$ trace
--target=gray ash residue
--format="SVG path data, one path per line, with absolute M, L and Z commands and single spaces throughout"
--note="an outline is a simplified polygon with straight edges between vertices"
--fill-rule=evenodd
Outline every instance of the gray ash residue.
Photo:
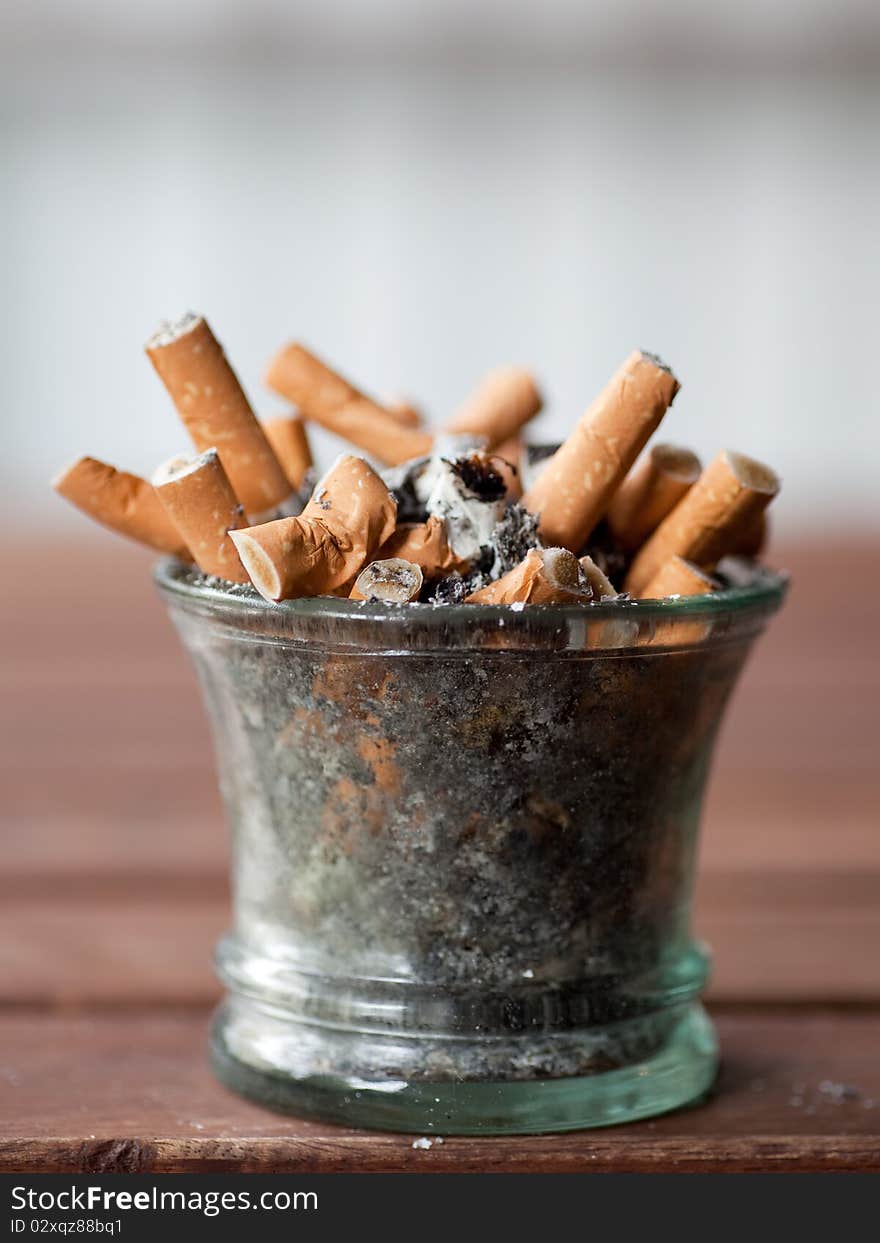
M 396 500 L 398 508 L 397 517 L 399 523 L 419 523 L 426 521 L 427 513 L 424 504 L 419 498 L 416 491 L 416 482 L 431 460 L 425 457 L 380 472 L 381 477 Z
M 469 586 L 468 581 L 460 574 L 454 573 L 434 583 L 426 584 L 424 591 L 424 600 L 437 606 L 461 604 L 473 588 Z
M 541 542 L 538 533 L 538 518 L 517 502 L 510 505 L 493 532 L 492 543 L 495 556 L 492 568 L 493 577 L 500 577 L 520 563 L 531 549 L 541 547 Z
M 481 589 L 505 574 L 522 561 L 530 549 L 542 547 L 538 532 L 538 518 L 517 502 L 508 506 L 492 533 L 491 542 L 482 548 L 467 573 L 463 575 L 456 573 L 428 587 L 423 598 L 436 605 L 461 603 L 469 594 Z
M 673 374 L 672 368 L 657 354 L 642 349 L 640 352 L 643 357 L 647 359 L 660 369 L 671 375 Z

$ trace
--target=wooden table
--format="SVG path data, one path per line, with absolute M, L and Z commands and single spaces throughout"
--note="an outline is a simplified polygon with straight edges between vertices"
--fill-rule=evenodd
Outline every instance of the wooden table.
M 208 1014 L 217 994 L 209 954 L 227 919 L 226 842 L 195 681 L 148 578 L 149 557 L 98 535 L 82 545 L 7 550 L 7 589 L 2 598 L 2 823 L 5 859 L 0 888 L 0 1167 L 7 1170 L 492 1171 L 880 1169 L 880 776 L 877 753 L 880 664 L 875 656 L 880 546 L 867 544 L 784 548 L 773 558 L 797 576 L 789 605 L 763 641 L 736 696 L 723 737 L 706 811 L 696 926 L 714 945 L 716 965 L 710 998 L 723 1043 L 724 1067 L 710 1102 L 651 1122 L 557 1137 L 448 1140 L 427 1150 L 413 1149 L 411 1139 L 278 1118 L 234 1097 L 210 1079 L 203 1053 Z M 837 584 L 860 586 L 842 619 Z

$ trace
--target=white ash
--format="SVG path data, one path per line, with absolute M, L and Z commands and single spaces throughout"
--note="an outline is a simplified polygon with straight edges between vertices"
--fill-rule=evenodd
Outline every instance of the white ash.
M 186 476 L 217 460 L 219 455 L 216 448 L 210 448 L 197 455 L 189 456 L 182 454 L 169 459 L 158 467 L 154 473 L 151 482 L 155 488 Z
M 485 438 L 468 434 L 450 434 L 438 436 L 434 444 L 432 454 L 426 461 L 421 470 L 414 476 L 413 484 L 416 497 L 426 507 L 439 477 L 443 474 L 445 465 L 464 459 L 484 450 L 487 442 Z
M 461 603 L 468 594 L 481 589 L 510 571 L 523 560 L 530 549 L 542 547 L 538 532 L 538 518 L 516 502 L 507 506 L 500 519 L 492 529 L 487 544 L 480 550 L 469 571 L 463 575 L 455 573 L 437 582 L 428 598 L 435 605 Z
M 161 320 L 155 332 L 146 343 L 148 349 L 170 345 L 192 330 L 202 321 L 203 317 L 191 311 L 187 311 L 175 320 Z
M 434 1141 L 432 1138 L 423 1136 L 413 1141 L 411 1145 L 412 1148 L 418 1150 L 428 1150 L 432 1148 Z
M 414 523 L 424 522 L 427 517 L 423 501 L 419 499 L 416 490 L 416 482 L 431 462 L 430 456 L 413 459 L 398 466 L 382 470 L 380 476 L 397 501 L 399 522 Z
M 506 503 L 506 488 L 503 480 L 491 466 L 488 460 L 479 454 L 452 460 L 441 459 L 434 484 L 426 503 L 426 513 L 441 518 L 445 523 L 449 544 L 456 556 L 469 561 L 476 559 L 482 550 L 490 546 L 493 531 L 504 514 Z
M 431 455 L 412 459 L 397 466 L 380 471 L 381 477 L 398 502 L 398 521 L 403 522 L 424 522 L 427 517 L 426 503 L 444 463 L 483 449 L 486 443 L 484 438 L 467 435 L 439 435 L 435 441 Z

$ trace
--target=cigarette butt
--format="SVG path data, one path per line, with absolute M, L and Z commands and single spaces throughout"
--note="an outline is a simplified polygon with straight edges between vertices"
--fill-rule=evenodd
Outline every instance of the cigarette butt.
M 520 436 L 513 436 L 497 446 L 491 455 L 493 465 L 504 480 L 507 488 L 507 499 L 512 500 L 520 500 L 523 492 L 521 466 L 523 447 Z
M 367 397 L 301 345 L 293 343 L 283 348 L 270 363 L 266 376 L 268 386 L 295 404 L 305 418 L 316 422 L 364 450 L 384 464 L 393 465 L 430 453 L 433 438 L 425 432 L 405 426 L 390 412 Z
M 677 555 L 692 562 L 704 570 L 712 570 L 720 558 L 730 552 L 778 492 L 780 483 L 777 475 L 767 466 L 742 454 L 727 450 L 717 456 L 703 472 L 698 480 L 649 538 L 636 555 L 626 579 L 626 590 L 640 597 L 653 577 L 672 556 Z
M 199 569 L 204 573 L 237 583 L 248 582 L 248 577 L 241 564 L 235 548 L 229 537 L 229 531 L 242 525 L 243 512 L 216 450 L 211 449 L 194 458 L 177 457 L 160 466 L 154 474 L 152 484 L 167 514 L 185 540 Z
M 272 521 L 232 533 L 232 538 L 253 585 L 267 600 L 278 600 L 334 593 L 347 584 L 346 596 L 355 578 L 393 531 L 396 523 L 396 502 L 381 479 L 363 459 L 343 455 L 320 482 L 301 515 Z
M 65 499 L 102 525 L 151 548 L 189 560 L 189 553 L 182 535 L 168 516 L 152 486 L 147 480 L 90 457 L 82 457 L 59 474 L 52 482 L 53 488 Z
M 146 352 L 165 386 L 196 447 L 200 452 L 216 448 L 233 488 L 250 520 L 256 522 L 278 511 L 290 497 L 291 488 L 284 471 L 251 408 L 239 381 L 206 321 L 201 317 L 189 314 L 174 323 L 162 325 L 146 345 Z
M 611 502 L 607 515 L 608 525 L 622 548 L 630 553 L 640 546 L 697 480 L 701 470 L 700 460 L 691 450 L 667 444 L 658 444 L 653 446 L 642 464 L 634 469 L 623 482 Z
M 384 409 L 404 427 L 419 428 L 423 425 L 424 420 L 421 410 L 416 404 L 405 398 L 397 397 L 384 403 Z
M 737 555 L 749 558 L 756 558 L 765 550 L 769 537 L 769 521 L 767 513 L 763 511 L 754 522 L 749 525 L 743 532 L 742 537 L 737 542 L 735 548 L 731 549 L 731 553 Z
M 522 368 L 510 366 L 494 370 L 486 376 L 445 428 L 445 432 L 457 434 L 466 433 L 484 437 L 490 449 L 510 439 L 542 408 L 542 398 L 532 373 Z
M 423 580 L 422 570 L 418 565 L 400 558 L 389 558 L 372 562 L 360 573 L 350 596 L 354 600 L 365 600 L 392 603 L 405 603 L 415 600 L 421 591 Z
M 587 603 L 592 596 L 582 588 L 578 561 L 569 550 L 562 548 L 539 549 L 532 549 L 521 562 L 504 576 L 466 597 L 465 603 L 484 604 L 501 604 L 526 603 L 536 604 Z
M 312 496 L 302 513 L 302 517 L 319 519 L 341 536 L 350 538 L 354 544 L 367 550 L 370 555 L 389 538 L 395 528 L 397 507 L 395 499 L 381 478 L 365 460 L 355 456 L 342 454 L 316 486 Z
M 424 577 L 428 581 L 467 569 L 471 560 L 458 557 L 450 547 L 444 522 L 440 517 L 431 515 L 425 523 L 400 524 L 379 549 L 379 557 L 384 560 L 399 559 L 419 565 Z
M 313 466 L 313 458 L 304 421 L 297 413 L 292 415 L 274 417 L 264 421 L 263 428 L 268 441 L 283 469 L 291 488 L 296 491 L 302 487 L 306 474 Z
M 666 411 L 680 386 L 669 368 L 653 355 L 636 351 L 628 357 L 581 418 L 573 431 L 543 468 L 523 499 L 524 506 L 540 516 L 540 529 L 544 540 L 579 551 L 596 523 L 605 515 L 612 497 Z
M 593 599 L 597 601 L 603 598 L 613 598 L 619 594 L 606 575 L 590 556 L 586 555 L 579 558 L 579 564 L 583 575 L 591 590 Z
M 706 594 L 717 590 L 718 584 L 714 578 L 704 572 L 696 565 L 676 555 L 664 563 L 642 591 L 642 599 L 660 599 L 672 596 L 690 596 Z

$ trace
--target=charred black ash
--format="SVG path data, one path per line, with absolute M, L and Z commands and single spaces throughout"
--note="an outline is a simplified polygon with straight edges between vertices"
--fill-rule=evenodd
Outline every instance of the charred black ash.
M 522 506 L 518 501 L 508 506 L 503 517 L 495 527 L 492 538 L 492 546 L 495 554 L 491 569 L 493 577 L 500 577 L 520 563 L 531 549 L 541 547 L 541 542 L 538 533 L 538 518 Z
M 492 464 L 490 459 L 480 454 L 474 454 L 452 460 L 449 464 L 464 486 L 472 494 L 487 502 L 500 500 L 505 496 L 507 490 L 505 481 Z

